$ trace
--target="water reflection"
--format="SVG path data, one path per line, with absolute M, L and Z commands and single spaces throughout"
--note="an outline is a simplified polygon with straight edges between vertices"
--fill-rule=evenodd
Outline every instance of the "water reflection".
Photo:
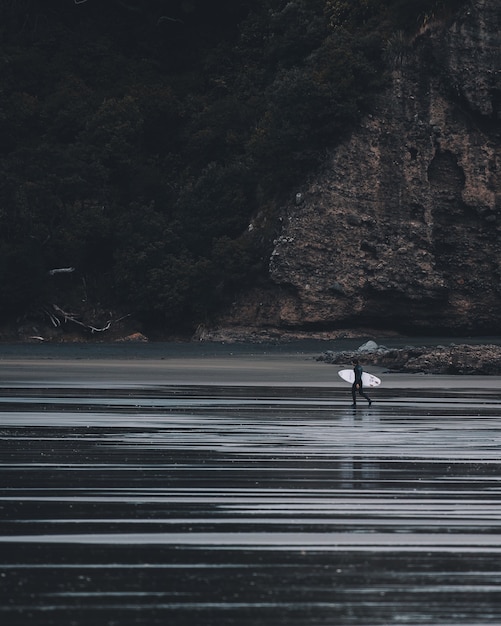
M 6 624 L 68 625 L 197 624 L 223 626 L 353 624 L 501 624 L 501 508 L 499 504 L 501 481 L 499 406 L 493 397 L 442 398 L 431 391 L 421 397 L 401 392 L 398 399 L 382 395 L 372 407 L 351 410 L 346 393 L 308 389 L 248 389 L 167 387 L 162 390 L 102 390 L 89 393 L 67 389 L 59 395 L 43 390 L 5 392 L 0 405 L 0 578 L 0 615 Z

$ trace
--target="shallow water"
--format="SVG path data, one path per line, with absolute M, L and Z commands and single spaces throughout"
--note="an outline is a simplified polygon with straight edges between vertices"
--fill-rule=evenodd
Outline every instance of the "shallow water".
M 386 386 L 370 392 L 376 402 L 351 410 L 346 386 L 267 385 L 201 384 L 130 385 L 114 373 L 103 383 L 73 386 L 57 377 L 38 383 L 30 366 L 15 373 L 16 384 L 0 386 L 0 620 L 7 625 L 190 625 L 194 626 L 446 624 L 501 624 L 501 429 L 501 393 L 491 384 L 438 389 L 431 387 L 403 388 L 386 379 Z

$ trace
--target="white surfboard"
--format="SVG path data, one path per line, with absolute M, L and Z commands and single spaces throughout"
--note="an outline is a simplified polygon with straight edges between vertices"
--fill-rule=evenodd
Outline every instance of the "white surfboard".
M 364 387 L 375 387 L 381 385 L 381 380 L 377 377 L 373 375 L 363 371 L 362 376 L 362 383 Z M 338 375 L 345 381 L 349 383 L 353 384 L 355 377 L 353 369 L 345 369 L 338 372 Z

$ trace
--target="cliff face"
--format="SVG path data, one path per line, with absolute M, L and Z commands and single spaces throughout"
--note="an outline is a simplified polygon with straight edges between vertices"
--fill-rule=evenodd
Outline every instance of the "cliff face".
M 328 328 L 366 326 L 404 330 L 492 332 L 501 320 L 501 247 L 500 124 L 501 120 L 500 51 L 500 23 L 499 0 L 474 0 L 455 16 L 429 25 L 414 39 L 394 54 L 391 84 L 379 97 L 372 115 L 368 116 L 351 138 L 332 153 L 323 171 L 283 211 L 283 227 L 270 260 L 270 277 L 275 286 L 266 292 L 245 295 L 222 322 L 282 328 Z

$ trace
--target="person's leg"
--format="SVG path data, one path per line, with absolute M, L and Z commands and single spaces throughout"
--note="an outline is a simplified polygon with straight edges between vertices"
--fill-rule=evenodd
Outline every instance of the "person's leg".
M 363 387 L 361 387 L 360 386 L 359 391 L 360 396 L 364 397 L 367 401 L 369 405 L 373 404 L 369 396 L 363 391 Z
M 352 407 L 356 407 L 356 387 L 354 383 L 352 386 L 352 398 L 353 400 Z

